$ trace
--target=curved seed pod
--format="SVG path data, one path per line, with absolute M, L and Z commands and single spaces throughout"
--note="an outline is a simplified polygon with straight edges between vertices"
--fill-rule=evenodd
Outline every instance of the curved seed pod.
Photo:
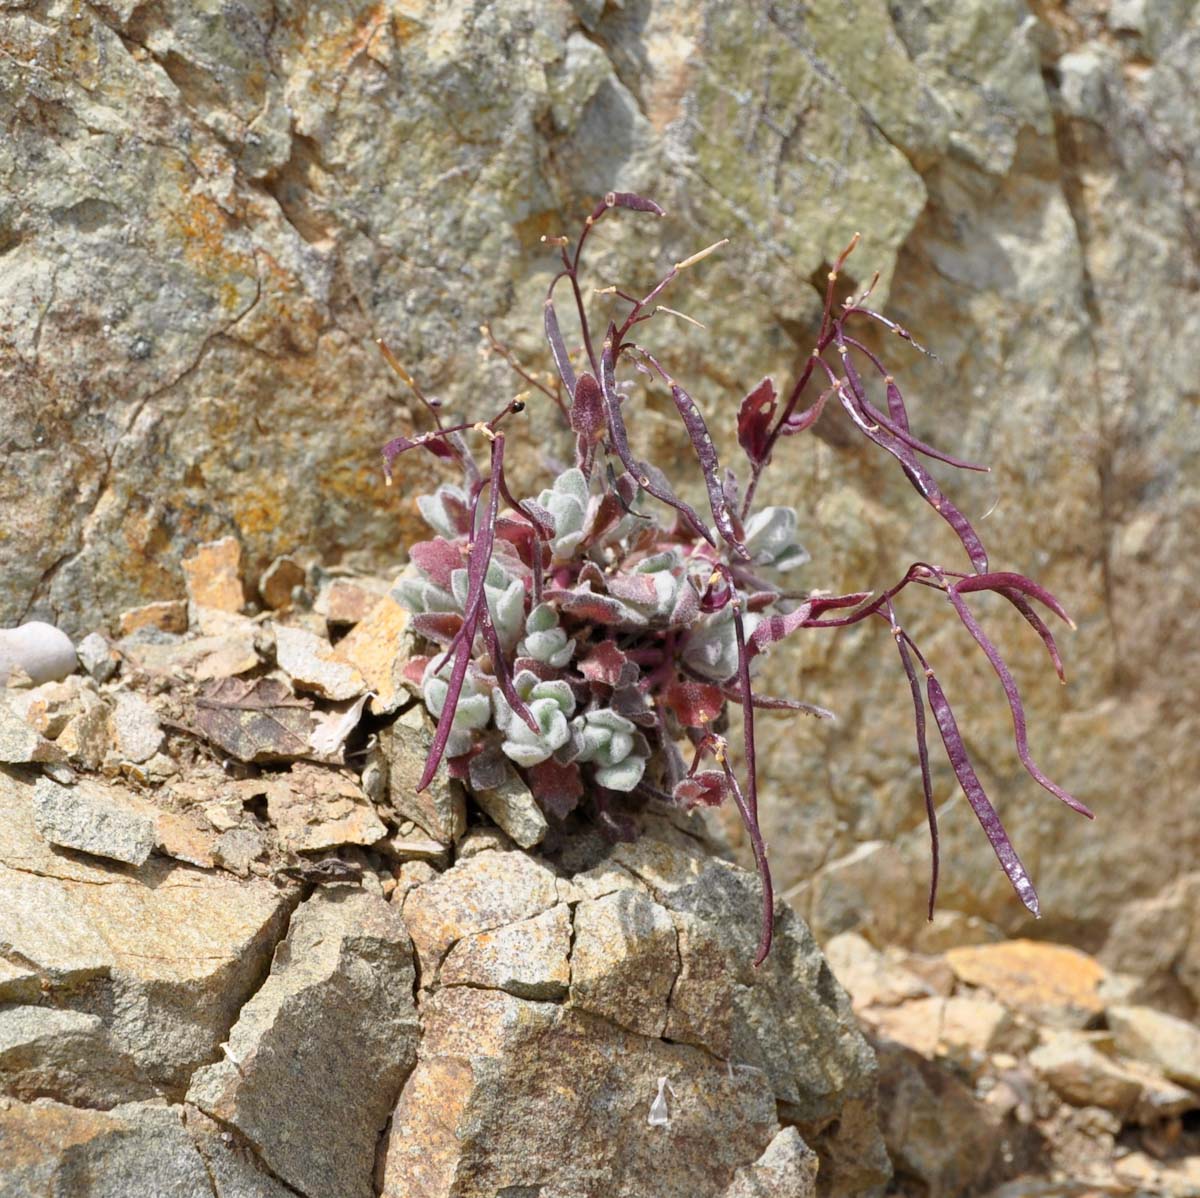
M 666 215 L 665 210 L 652 200 L 629 192 L 608 192 L 605 197 L 603 207 L 608 208 L 616 207 L 639 211 L 650 212 L 657 216 L 662 217 Z
M 741 558 L 748 560 L 750 555 L 742 540 L 743 535 L 738 518 L 727 504 L 720 476 L 720 466 L 717 453 L 703 417 L 694 401 L 680 385 L 673 382 L 670 387 L 673 400 L 690 438 L 705 479 L 715 524 L 719 532 Z
M 1004 871 L 1021 901 L 1037 917 L 1041 915 L 1036 891 L 1001 822 L 971 764 L 951 709 L 940 685 L 932 673 L 928 673 L 926 686 L 930 707 L 937 722 L 948 757 L 960 784 Z
M 774 921 L 773 887 L 765 846 L 756 816 L 750 807 L 723 752 L 719 758 L 727 784 L 749 836 L 763 892 L 760 940 L 753 963 L 756 968 L 766 959 L 772 945 Z
M 601 357 L 601 389 L 605 407 L 610 441 L 615 452 L 643 489 L 680 513 L 697 534 L 715 548 L 716 544 L 714 537 L 691 507 L 677 497 L 642 463 L 633 457 L 628 442 L 628 438 L 620 410 L 620 402 L 615 389 L 615 374 L 613 340 L 616 331 L 615 325 L 610 324 Z
M 931 839 L 931 874 L 928 904 L 928 919 L 933 920 L 939 877 L 939 839 L 936 810 L 933 795 L 926 732 L 925 706 L 916 671 L 902 632 L 894 625 L 895 639 L 905 673 L 909 682 L 914 706 L 915 727 L 924 798 Z
M 967 577 L 955 583 L 954 588 L 959 594 L 984 590 L 1015 590 L 1038 600 L 1057 615 L 1074 630 L 1075 624 L 1056 597 L 1044 587 L 1023 575 L 1012 572 L 991 572 Z
M 1028 748 L 1025 715 L 1017 686 L 1007 666 L 999 652 L 983 631 L 956 588 L 949 588 L 947 594 L 961 621 L 983 651 L 1001 682 L 1012 714 L 1015 739 L 1019 757 L 1026 770 L 1041 786 L 1074 810 L 1091 819 L 1095 815 L 1080 801 L 1048 778 L 1033 761 Z
M 556 368 L 569 394 L 573 399 L 577 385 L 575 375 L 560 329 L 552 301 L 548 296 L 544 305 L 544 326 L 546 336 Z
M 868 420 L 852 397 L 839 387 L 837 396 L 853 422 L 868 438 L 896 458 L 915 489 L 927 500 L 956 533 L 977 572 L 986 574 L 988 567 L 988 558 L 981 539 L 963 513 L 946 497 L 928 471 L 917 460 L 913 451 L 892 434 Z
M 493 671 L 502 694 L 514 713 L 519 716 L 536 736 L 540 731 L 536 719 L 514 687 L 508 663 L 504 657 L 498 636 L 493 625 L 485 602 L 481 607 L 480 616 L 484 640 L 492 660 Z
M 1032 607 L 1022 594 L 1014 590 L 1002 587 L 997 589 L 996 593 L 1001 595 L 1012 604 L 1043 641 L 1060 682 L 1065 684 L 1066 678 L 1063 663 L 1055 640 L 1050 630 L 1040 616 Z
M 770 426 L 775 414 L 777 397 L 773 380 L 767 376 L 743 399 L 739 407 L 737 422 L 738 442 L 753 464 L 760 465 L 765 461 L 770 443 Z

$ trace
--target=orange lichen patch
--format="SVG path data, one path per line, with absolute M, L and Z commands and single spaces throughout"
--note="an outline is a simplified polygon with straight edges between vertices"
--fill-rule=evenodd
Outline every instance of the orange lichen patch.
M 199 546 L 181 562 L 190 599 L 197 607 L 230 612 L 239 612 L 245 600 L 240 576 L 241 562 L 241 546 L 235 537 L 227 537 Z
M 542 237 L 551 237 L 561 233 L 562 217 L 556 210 L 544 210 L 526 217 L 512 225 L 523 253 L 540 249 Z
M 127 636 L 141 628 L 152 627 L 168 633 L 181 633 L 186 631 L 188 623 L 186 600 L 162 600 L 123 611 L 119 618 L 118 629 L 120 636 Z
M 383 597 L 373 609 L 336 647 L 335 656 L 356 668 L 376 695 L 371 702 L 371 711 L 376 712 L 394 710 L 404 693 L 399 681 L 400 641 L 409 619 L 408 612 L 389 597 Z
M 1094 958 L 1076 949 L 1061 945 L 1023 940 L 952 949 L 946 955 L 947 962 L 961 982 L 986 989 L 1007 1007 L 1042 1012 L 1050 1008 L 1064 1008 L 1085 1013 L 1098 1013 L 1104 1008 L 1098 990 L 1107 972 Z

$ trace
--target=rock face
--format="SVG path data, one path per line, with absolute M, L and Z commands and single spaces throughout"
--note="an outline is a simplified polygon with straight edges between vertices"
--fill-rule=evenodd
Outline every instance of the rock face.
M 761 971 L 752 970 L 758 886 L 750 874 L 721 860 L 664 821 L 652 821 L 643 840 L 614 848 L 584 837 L 543 864 L 518 851 L 487 846 L 406 894 L 403 910 L 420 958 L 422 1036 L 419 1062 L 402 1090 L 387 1143 L 383 1193 L 389 1198 L 534 1192 L 557 1198 L 646 1195 L 802 1195 L 810 1192 L 817 1149 L 823 1194 L 865 1193 L 881 1182 L 888 1170 L 874 1115 L 874 1062 L 840 989 L 803 924 L 782 910 L 775 949 Z M 553 1110 L 554 1135 L 529 1134 Z
M 279 555 L 307 545 L 330 562 L 347 553 L 388 562 L 421 531 L 410 500 L 433 467 L 408 463 L 402 488 L 379 486 L 378 446 L 421 421 L 370 344 L 382 334 L 429 389 L 470 420 L 485 415 L 476 398 L 513 385 L 494 358 L 481 365 L 474 332 L 485 319 L 532 361 L 551 261 L 537 239 L 572 225 L 611 187 L 655 194 L 672 219 L 601 230 L 588 246 L 599 286 L 629 279 L 728 234 L 735 248 L 704 263 L 678 301 L 711 327 L 698 368 L 695 330 L 662 327 L 662 358 L 706 407 L 729 406 L 767 372 L 783 380 L 812 335 L 817 292 L 805 284 L 861 228 L 851 283 L 882 272 L 875 299 L 937 349 L 941 363 L 898 352 L 919 433 L 999 469 L 952 481 L 965 512 L 983 515 L 996 563 L 1034 571 L 1060 595 L 1081 626 L 1067 648 L 1072 686 L 1061 692 L 1020 624 L 987 612 L 1027 694 L 1035 756 L 1101 810 L 1105 831 L 1074 820 L 1017 773 L 1001 693 L 973 655 L 933 642 L 948 695 L 989 695 L 965 711 L 976 756 L 1001 770 L 1007 820 L 1039 883 L 1048 924 L 1100 931 L 1131 891 L 1148 895 L 1200 852 L 1200 825 L 1182 787 L 1200 768 L 1200 738 L 1176 731 L 1200 706 L 1188 563 L 1197 555 L 1195 378 L 1200 375 L 1194 162 L 1200 147 L 1190 75 L 1200 44 L 1197 9 L 1167 1 L 1027 7 L 1013 0 L 917 5 L 640 0 L 631 6 L 549 0 L 317 8 L 289 21 L 257 2 L 210 21 L 185 4 L 75 6 L 53 0 L 37 18 L 18 5 L 0 15 L 0 93 L 11 123 L 0 171 L 0 407 L 7 447 L 0 461 L 0 627 L 29 615 L 88 632 L 132 606 L 181 600 L 179 561 L 202 541 L 236 535 L 249 589 Z M 764 820 L 780 882 L 799 881 L 872 841 L 901 839 L 917 873 L 925 855 L 909 718 L 883 636 L 812 638 L 773 655 L 769 676 L 838 711 L 838 728 L 763 718 Z M 882 586 L 916 556 L 959 562 L 956 546 L 889 463 L 847 449 L 837 413 L 789 448 L 772 499 L 798 504 L 812 587 Z M 938 769 L 944 840 L 943 903 L 1012 928 L 1023 920 L 947 771 Z M 509 460 L 521 488 L 554 438 L 548 403 L 536 396 Z M 691 454 L 677 428 L 649 409 L 634 432 L 664 469 Z M 917 930 L 920 899 L 908 892 L 873 909 Z M 920 637 L 933 621 L 914 609 L 909 625 Z
M 696 823 L 687 834 L 660 815 L 646 815 L 646 834 L 637 844 L 612 847 L 593 833 L 561 833 L 542 856 L 522 850 L 496 829 L 479 827 L 444 850 L 442 873 L 424 862 L 392 864 L 356 844 L 343 849 L 356 860 L 306 859 L 271 882 L 244 869 L 239 877 L 164 857 L 161 835 L 139 864 L 114 859 L 109 811 L 93 813 L 105 837 L 66 837 L 42 817 L 44 793 L 82 813 L 93 778 L 67 787 L 7 766 L 0 774 L 0 1197 L 44 1193 L 116 1195 L 140 1192 L 195 1198 L 372 1198 L 445 1198 L 486 1193 L 618 1198 L 809 1198 L 819 1192 L 832 1198 L 873 1193 L 889 1172 L 875 1109 L 875 1062 L 841 990 L 804 925 L 781 907 L 775 952 L 761 970 L 751 968 L 759 895 L 754 876 L 713 854 Z

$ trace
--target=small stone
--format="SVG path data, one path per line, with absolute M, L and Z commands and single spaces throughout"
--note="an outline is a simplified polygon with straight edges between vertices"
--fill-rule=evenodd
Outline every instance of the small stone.
M 355 780 L 345 772 L 308 763 L 301 763 L 265 784 L 270 819 L 278 831 L 283 849 L 292 852 L 308 852 L 345 845 L 373 845 L 387 835 L 387 830 Z
M 320 889 L 293 914 L 286 939 L 276 952 L 268 979 L 241 1010 L 223 1049 L 225 1059 L 199 1069 L 191 1081 L 187 1098 L 212 1118 L 245 1134 L 267 1166 L 282 1180 L 310 1198 L 369 1198 L 378 1137 L 415 1062 L 419 1028 L 413 997 L 414 974 L 411 943 L 398 911 L 381 899 L 346 885 Z
M 266 840 L 262 833 L 256 829 L 248 827 L 236 827 L 223 832 L 217 839 L 213 849 L 213 858 L 216 864 L 242 877 L 250 875 L 252 863 L 262 856 L 266 848 Z
M 450 778 L 446 764 L 442 762 L 427 788 L 419 793 L 416 789 L 431 745 L 433 724 L 423 706 L 416 704 L 380 732 L 380 744 L 388 763 L 388 793 L 390 806 L 401 817 L 414 821 L 432 837 L 448 844 L 462 837 L 466 824 L 466 805 L 461 783 Z
M 156 629 L 166 633 L 182 634 L 188 630 L 188 613 L 186 600 L 167 600 L 154 602 L 126 610 L 120 614 L 118 622 L 119 636 L 125 637 L 145 628 Z
M 272 610 L 283 610 L 293 605 L 292 592 L 296 587 L 304 585 L 306 578 L 305 569 L 294 558 L 285 555 L 277 558 L 270 564 L 259 580 L 259 593 L 265 606 Z
M 832 937 L 824 947 L 827 959 L 837 978 L 850 995 L 856 1012 L 871 1006 L 895 1006 L 909 999 L 930 996 L 932 990 L 922 979 L 902 966 L 892 962 L 858 933 L 848 932 Z
M 155 822 L 152 814 L 95 780 L 85 780 L 72 787 L 64 787 L 46 777 L 36 783 L 33 796 L 34 823 L 40 835 L 51 844 L 138 866 L 145 862 L 155 845 Z
M 37 620 L 9 629 L 0 629 L 0 688 L 10 684 L 10 676 L 17 675 L 27 678 L 35 685 L 64 679 L 76 669 L 77 659 L 74 644 L 66 634 L 52 625 Z
M 1104 1009 L 1098 990 L 1105 975 L 1104 967 L 1087 954 L 1067 946 L 1026 940 L 1013 940 L 995 944 L 953 949 L 946 954 L 947 962 L 961 982 L 986 989 L 1008 1007 L 1022 1010 L 1056 1026 L 1082 1026 Z
M 156 849 L 166 856 L 203 868 L 211 868 L 215 865 L 214 848 L 215 840 L 211 831 L 202 825 L 202 820 L 197 815 L 163 811 L 159 811 L 155 819 L 156 835 Z
M 358 670 L 373 693 L 371 708 L 372 714 L 387 714 L 398 709 L 409 697 L 409 692 L 401 680 L 401 670 L 410 653 L 409 639 L 405 634 L 409 619 L 409 613 L 389 596 L 383 596 L 371 610 L 336 646 L 336 656 Z
M 297 689 L 311 691 L 335 701 L 355 698 L 366 689 L 366 683 L 358 670 L 337 658 L 329 642 L 303 629 L 277 625 L 275 629 L 277 661 L 281 669 L 291 678 Z
M 504 783 L 494 789 L 473 791 L 473 796 L 476 802 L 490 818 L 522 848 L 530 848 L 541 842 L 548 830 L 548 823 L 527 785 L 515 772 L 510 770 Z
M 398 862 L 413 861 L 426 861 L 443 868 L 449 865 L 449 846 L 431 838 L 415 825 L 410 822 L 395 833 L 375 845 L 376 850 L 385 854 Z
M 62 762 L 67 756 L 64 748 L 53 743 L 43 737 L 13 710 L 4 699 L 0 697 L 0 762 L 18 764 L 41 762 Z
M 388 583 L 381 579 L 334 577 L 324 582 L 314 603 L 314 610 L 325 618 L 331 625 L 356 625 L 367 617 L 387 595 L 390 588 Z
M 222 799 L 205 805 L 203 809 L 204 816 L 212 826 L 220 832 L 228 831 L 241 823 L 243 815 L 243 806 L 237 799 Z
M 500 990 L 528 999 L 557 1000 L 565 996 L 570 979 L 568 956 L 571 949 L 571 917 L 569 907 L 558 904 L 539 915 L 501 928 L 464 937 L 451 949 L 440 970 L 438 980 L 442 986 L 469 985 Z
M 98 682 L 106 682 L 114 676 L 120 663 L 120 654 L 109 643 L 103 635 L 97 632 L 92 632 L 83 638 L 75 649 L 80 664 L 87 673 Z
M 596 1013 L 630 1030 L 652 1037 L 662 1036 L 666 1025 L 668 998 L 680 969 L 675 928 L 669 913 L 649 897 L 635 890 L 622 890 L 599 899 L 580 902 L 575 910 L 575 938 L 571 958 L 571 1000 L 574 1006 Z
M 537 915 L 555 905 L 557 898 L 554 873 L 522 852 L 488 852 L 458 863 L 409 894 L 404 902 L 404 916 L 420 959 L 423 978 L 431 978 L 449 948 L 462 937 L 499 928 Z
M 1159 1069 L 1168 1079 L 1193 1089 L 1200 1090 L 1200 1032 L 1194 1024 L 1143 1006 L 1111 1007 L 1106 1014 L 1118 1051 Z
M 1020 1051 L 1034 1041 L 1033 1033 L 1020 1027 L 1006 1007 L 984 996 L 930 997 L 909 1001 L 895 1007 L 872 1007 L 862 1011 L 862 1017 L 877 1033 L 909 1048 L 926 1058 L 945 1055 L 972 1073 L 982 1066 L 988 1054 L 1007 1051 Z
M 233 613 L 241 612 L 244 602 L 244 592 L 240 576 L 241 562 L 241 546 L 235 537 L 228 536 L 219 540 L 199 545 L 191 554 L 183 558 L 182 563 L 191 610 L 207 609 Z
M 1098 1050 L 1081 1035 L 1069 1033 L 1051 1034 L 1047 1041 L 1029 1054 L 1029 1066 L 1065 1101 L 1075 1106 L 1098 1106 L 1113 1112 L 1123 1119 L 1128 1115 L 1141 1095 L 1143 1087 L 1140 1081 Z
M 98 769 L 105 759 L 111 746 L 110 707 L 98 697 L 83 691 L 84 710 L 69 720 L 55 742 L 72 763 L 90 770 Z
M 513 849 L 513 842 L 502 829 L 488 825 L 478 825 L 470 827 L 457 845 L 456 860 L 463 860 L 487 851 L 509 851 Z
M 145 699 L 133 693 L 123 692 L 116 696 L 112 720 L 117 750 L 125 759 L 138 763 L 147 761 L 157 753 L 163 744 L 164 737 L 156 711 Z
M 402 864 L 394 873 L 395 882 L 390 898 L 396 905 L 402 907 L 409 893 L 439 877 L 440 872 L 426 861 L 413 861 Z

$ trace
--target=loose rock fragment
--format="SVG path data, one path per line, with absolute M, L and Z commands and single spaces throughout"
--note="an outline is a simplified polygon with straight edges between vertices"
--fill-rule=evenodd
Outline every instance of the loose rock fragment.
M 398 709 L 410 697 L 401 680 L 401 672 L 410 652 L 405 634 L 409 618 L 408 612 L 388 596 L 383 596 L 338 644 L 335 650 L 336 656 L 358 670 L 373 693 L 370 710 L 375 714 L 387 714 Z
M 285 555 L 275 559 L 264 572 L 259 582 L 259 592 L 265 606 L 273 611 L 291 607 L 294 588 L 305 585 L 306 575 L 303 566 L 293 558 Z
M 380 745 L 388 764 L 388 795 L 390 805 L 398 815 L 419 825 L 431 836 L 447 844 L 462 837 L 466 823 L 465 799 L 461 785 L 450 778 L 445 764 L 440 765 L 427 789 L 418 793 L 416 788 L 423 770 L 432 736 L 432 724 L 423 707 L 414 705 L 380 733 Z
M 278 831 L 283 849 L 290 852 L 309 852 L 348 844 L 371 845 L 383 838 L 387 830 L 353 777 L 344 771 L 303 763 L 265 783 L 270 819 Z
M 117 751 L 127 760 L 137 763 L 148 761 L 161 748 L 164 738 L 157 714 L 153 707 L 139 695 L 124 692 L 117 695 L 112 719 Z
M 82 780 L 75 786 L 65 787 L 47 778 L 38 779 L 33 795 L 34 821 L 38 831 L 50 844 L 138 866 L 145 861 L 155 846 L 155 820 L 151 810 L 132 803 L 126 798 L 95 780 Z
M 1069 1033 L 1061 1033 L 1053 1036 L 1029 1054 L 1029 1064 L 1064 1100 L 1076 1106 L 1098 1106 L 1113 1112 L 1123 1119 L 1129 1114 L 1141 1095 L 1143 1088 L 1141 1081 L 1093 1046 L 1083 1037 Z
M 541 842 L 548 830 L 548 822 L 528 787 L 514 771 L 508 770 L 505 782 L 492 789 L 474 791 L 473 796 L 476 802 L 493 821 L 517 844 L 524 848 L 530 848 Z
M 300 628 L 277 625 L 275 629 L 277 661 L 280 667 L 292 680 L 298 689 L 312 691 L 328 699 L 337 701 L 355 698 L 366 690 L 366 683 L 357 669 L 336 657 L 334 649 L 326 640 Z
M 777 1134 L 759 1159 L 753 1164 L 739 1169 L 734 1180 L 721 1198 L 815 1198 L 819 1158 L 804 1142 L 796 1128 L 787 1126 Z
M 419 1026 L 413 1001 L 412 947 L 399 913 L 380 899 L 347 886 L 319 891 L 297 910 L 266 982 L 243 1008 L 225 1046 L 225 1059 L 200 1069 L 192 1080 L 187 1099 L 221 1122 L 245 1134 L 274 1173 L 310 1198 L 370 1198 L 376 1143 L 404 1079 L 415 1061 Z
M 120 661 L 120 655 L 99 632 L 92 632 L 82 639 L 76 649 L 79 662 L 87 673 L 98 682 L 108 681 L 117 671 Z
M 330 624 L 356 625 L 370 614 L 388 594 L 389 584 L 382 580 L 359 578 L 336 577 L 327 580 L 321 588 L 314 605 L 314 610 L 325 617 Z
M 1200 1091 L 1200 1032 L 1194 1024 L 1145 1006 L 1110 1007 L 1107 1018 L 1119 1051 L 1158 1069 L 1170 1080 Z
M 126 638 L 141 629 L 148 628 L 156 629 L 166 633 L 182 634 L 187 631 L 188 623 L 187 601 L 183 600 L 168 600 L 154 602 L 127 610 L 121 613 L 118 622 L 119 635 Z
M 241 564 L 241 546 L 235 537 L 225 537 L 219 540 L 200 545 L 181 561 L 190 602 L 193 609 L 211 609 L 217 611 L 235 613 L 240 612 L 244 602 L 244 593 L 240 576 Z
M 65 760 L 67 755 L 63 748 L 45 739 L 12 709 L 4 699 L 0 697 L 0 762 L 19 764 L 41 762 L 60 762 Z

